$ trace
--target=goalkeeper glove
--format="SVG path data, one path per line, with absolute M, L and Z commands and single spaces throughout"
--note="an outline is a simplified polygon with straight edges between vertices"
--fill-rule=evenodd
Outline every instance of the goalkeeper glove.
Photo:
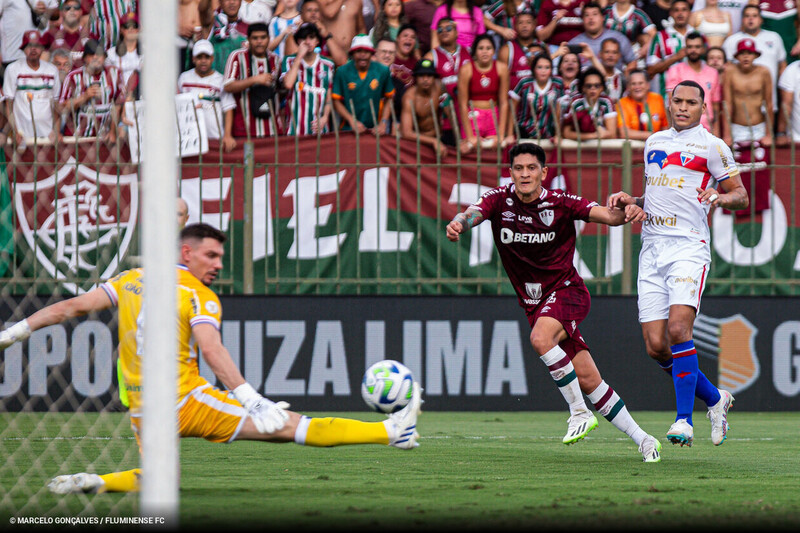
M 285 410 L 289 408 L 289 404 L 285 402 L 273 402 L 258 394 L 250 384 L 244 383 L 233 390 L 234 397 L 240 402 L 247 411 L 249 416 L 252 418 L 257 430 L 261 433 L 273 433 L 282 429 L 289 417 Z
M 31 333 L 27 320 L 25 320 L 16 323 L 0 333 L 0 350 L 4 350 L 16 342 L 27 339 Z

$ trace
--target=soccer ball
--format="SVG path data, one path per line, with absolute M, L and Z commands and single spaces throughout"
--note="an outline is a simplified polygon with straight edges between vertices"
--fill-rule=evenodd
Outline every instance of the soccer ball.
M 372 365 L 367 370 L 362 381 L 361 392 L 364 400 L 368 406 L 378 412 L 385 413 L 394 413 L 407 405 L 412 397 L 413 389 L 413 377 L 411 372 L 405 365 L 393 360 L 383 360 Z

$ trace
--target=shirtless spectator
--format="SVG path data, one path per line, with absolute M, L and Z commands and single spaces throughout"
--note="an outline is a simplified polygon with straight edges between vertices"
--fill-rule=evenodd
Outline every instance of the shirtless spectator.
M 66 49 L 70 54 L 73 67 L 78 69 L 82 64 L 82 55 L 84 43 L 89 39 L 89 32 L 87 27 L 83 27 L 80 23 L 82 12 L 80 0 L 66 0 L 61 3 L 60 10 L 60 24 L 49 29 L 43 36 L 42 42 L 48 52 L 42 57 L 46 60 L 50 61 L 50 55 L 57 49 Z
M 367 34 L 362 14 L 363 5 L 362 0 L 319 0 L 321 16 L 321 21 L 330 33 L 329 44 L 333 41 L 338 50 L 349 51 L 352 40 L 357 34 Z M 346 63 L 349 57 L 336 57 L 332 56 L 338 67 L 345 63 L 338 62 L 342 60 Z
M 430 146 L 442 157 L 447 156 L 447 148 L 440 138 L 441 132 L 440 100 L 443 94 L 441 86 L 436 82 L 438 74 L 431 60 L 423 59 L 417 63 L 413 72 L 415 83 L 405 93 L 402 99 L 401 124 L 401 134 L 404 139 L 417 140 L 422 144 Z
M 726 73 L 723 90 L 724 99 L 730 114 L 730 125 L 726 120 L 723 125 L 723 140 L 731 147 L 734 143 L 759 142 L 763 146 L 772 145 L 771 126 L 762 108 L 765 104 L 766 109 L 773 109 L 772 95 L 773 93 L 771 77 L 768 68 L 753 63 L 760 54 L 753 39 L 745 38 L 738 43 L 735 58 L 738 62 L 730 66 Z
M 331 33 L 322 21 L 319 0 L 304 0 L 301 7 L 300 12 L 301 19 L 303 23 L 312 23 L 316 25 L 319 31 L 321 41 L 320 46 L 322 55 L 331 58 L 337 66 L 342 65 L 348 61 L 348 55 L 347 50 L 340 47 L 337 41 L 333 40 Z M 295 55 L 297 52 L 298 45 L 292 34 L 285 39 L 285 55 Z

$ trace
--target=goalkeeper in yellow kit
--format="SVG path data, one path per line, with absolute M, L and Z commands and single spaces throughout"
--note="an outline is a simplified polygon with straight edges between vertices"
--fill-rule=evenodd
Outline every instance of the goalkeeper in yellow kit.
M 235 440 L 256 440 L 276 442 L 295 442 L 302 445 L 324 447 L 352 444 L 383 444 L 409 450 L 417 446 L 416 420 L 420 411 L 421 391 L 418 383 L 414 383 L 412 399 L 404 409 L 388 416 L 388 420 L 373 423 L 341 418 L 310 418 L 288 410 L 286 402 L 273 402 L 263 397 L 245 380 L 222 343 L 220 334 L 221 306 L 218 297 L 208 287 L 216 278 L 222 267 L 224 233 L 206 224 L 191 224 L 180 232 L 180 263 L 177 267 L 178 395 L 176 407 L 180 437 L 202 437 L 213 442 L 231 442 Z M 133 269 L 121 273 L 92 291 L 44 308 L 0 333 L 0 350 L 27 338 L 32 331 L 98 310 L 117 307 L 119 328 L 119 359 L 130 406 L 131 423 L 138 442 L 141 423 L 141 329 L 144 316 L 142 305 L 143 269 Z M 47 485 L 54 493 L 135 491 L 139 488 L 140 469 L 101 475 L 84 473 L 58 476 Z M 217 389 L 198 374 L 198 349 L 221 383 L 233 393 Z

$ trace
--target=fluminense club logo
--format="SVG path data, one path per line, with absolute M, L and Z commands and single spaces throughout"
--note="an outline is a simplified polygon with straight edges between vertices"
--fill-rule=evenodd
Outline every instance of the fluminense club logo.
M 115 274 L 130 245 L 138 216 L 138 183 L 136 174 L 106 174 L 77 163 L 71 157 L 55 174 L 36 181 L 17 183 L 14 193 L 14 204 L 20 230 L 39 264 L 55 279 L 64 279 L 94 275 L 104 280 Z M 63 286 L 75 295 L 83 290 L 80 286 L 66 281 Z

